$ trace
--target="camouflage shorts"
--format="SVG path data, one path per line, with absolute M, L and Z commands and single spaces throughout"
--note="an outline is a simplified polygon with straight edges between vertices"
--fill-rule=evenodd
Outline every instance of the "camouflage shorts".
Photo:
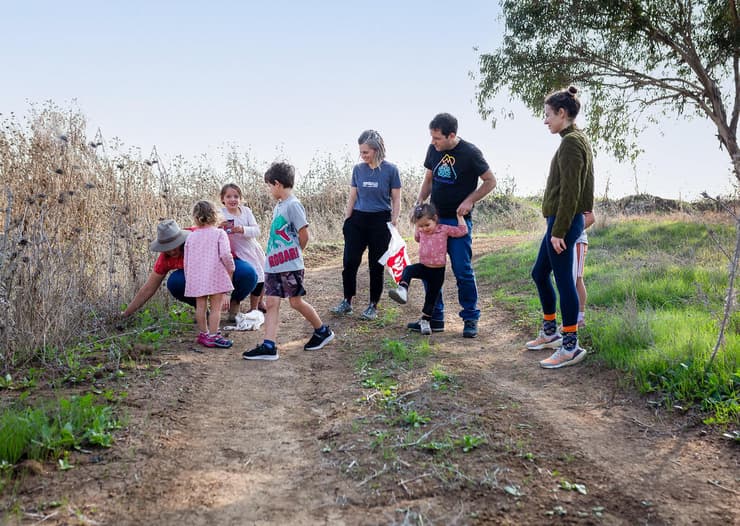
M 306 295 L 306 291 L 303 286 L 304 274 L 304 269 L 299 270 L 282 272 L 280 273 L 265 273 L 265 278 L 264 287 L 266 296 L 274 296 L 282 298 L 295 297 Z

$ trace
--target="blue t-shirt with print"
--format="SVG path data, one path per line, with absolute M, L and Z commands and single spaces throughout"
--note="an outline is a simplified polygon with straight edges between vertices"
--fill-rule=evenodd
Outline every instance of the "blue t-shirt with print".
M 270 229 L 270 234 L 267 245 L 265 271 L 267 273 L 279 273 L 304 269 L 304 263 L 298 236 L 298 232 L 308 224 L 304 207 L 296 197 L 292 195 L 277 204 L 273 212 L 273 218 Z
M 357 188 L 357 198 L 353 210 L 364 212 L 381 212 L 391 210 L 391 190 L 401 188 L 401 182 L 398 169 L 395 164 L 383 160 L 378 167 L 372 170 L 367 163 L 360 163 L 355 166 L 352 173 L 351 186 Z

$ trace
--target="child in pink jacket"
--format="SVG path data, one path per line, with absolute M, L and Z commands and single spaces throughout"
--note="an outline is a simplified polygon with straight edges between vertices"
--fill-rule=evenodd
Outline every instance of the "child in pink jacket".
M 447 251 L 447 237 L 464 237 L 468 231 L 463 216 L 457 214 L 458 226 L 452 226 L 438 223 L 438 214 L 433 204 L 427 203 L 415 207 L 412 217 L 415 226 L 415 239 L 419 244 L 419 263 L 407 266 L 404 270 L 397 289 L 389 291 L 389 295 L 392 299 L 401 304 L 407 303 L 409 282 L 414 278 L 423 280 L 426 284 L 426 290 L 424 304 L 419 324 L 422 334 L 427 335 L 431 334 L 430 320 L 437 299 L 440 293 L 444 281 Z

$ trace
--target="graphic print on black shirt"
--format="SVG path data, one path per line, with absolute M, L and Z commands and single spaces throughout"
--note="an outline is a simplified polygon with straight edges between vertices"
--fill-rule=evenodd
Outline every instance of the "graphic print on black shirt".
M 458 178 L 454 168 L 455 161 L 455 157 L 445 153 L 438 163 L 432 171 L 434 179 L 438 182 L 445 184 L 454 184 Z

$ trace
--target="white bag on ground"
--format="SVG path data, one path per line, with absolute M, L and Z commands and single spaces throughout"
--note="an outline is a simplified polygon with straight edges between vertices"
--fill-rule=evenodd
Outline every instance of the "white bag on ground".
M 223 327 L 224 330 L 239 331 L 254 331 L 259 329 L 264 323 L 264 313 L 256 309 L 246 313 L 236 313 L 236 326 L 227 326 Z
M 411 263 L 406 250 L 406 243 L 392 223 L 388 221 L 387 226 L 391 234 L 391 239 L 387 251 L 379 258 L 378 262 L 386 267 L 396 283 L 400 282 L 402 273 L 405 267 Z

